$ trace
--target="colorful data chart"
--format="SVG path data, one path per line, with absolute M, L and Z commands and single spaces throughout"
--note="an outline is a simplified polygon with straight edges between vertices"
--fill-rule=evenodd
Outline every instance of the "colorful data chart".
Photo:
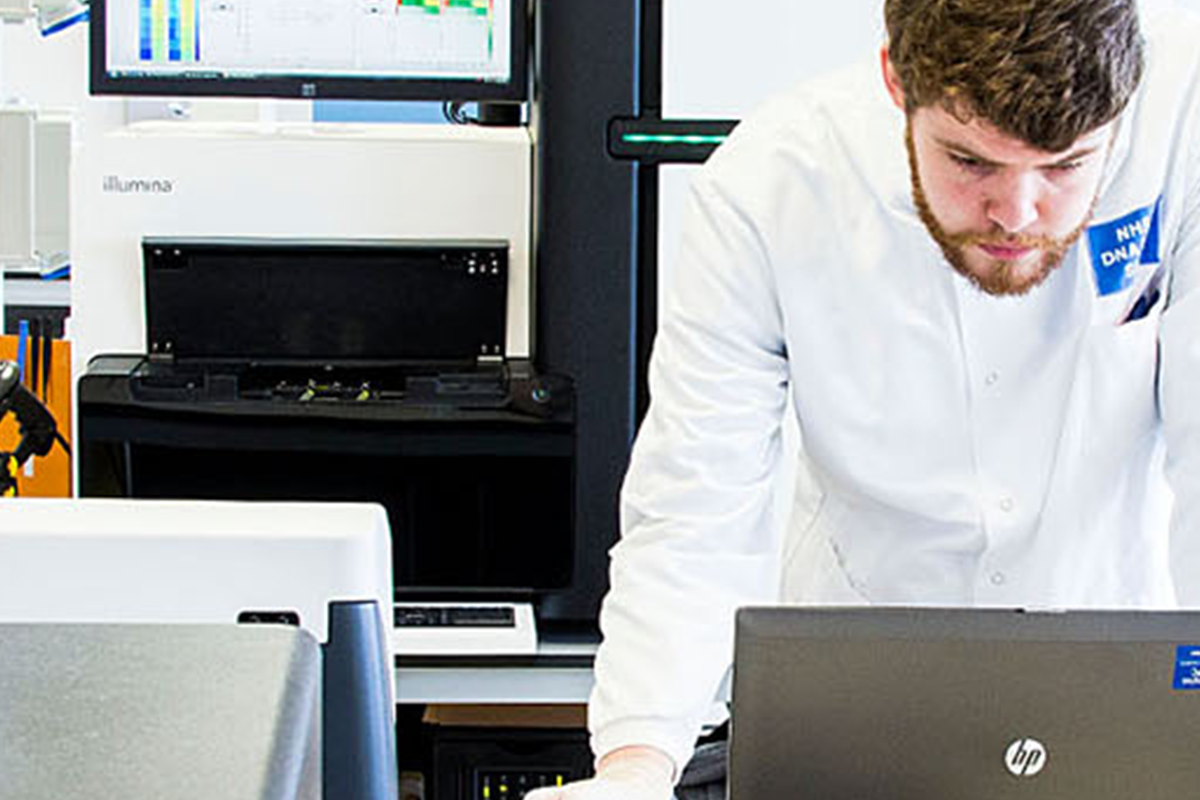
M 139 31 L 140 59 L 145 62 L 160 63 L 193 63 L 198 61 L 200 56 L 200 34 L 198 20 L 197 0 L 139 0 Z

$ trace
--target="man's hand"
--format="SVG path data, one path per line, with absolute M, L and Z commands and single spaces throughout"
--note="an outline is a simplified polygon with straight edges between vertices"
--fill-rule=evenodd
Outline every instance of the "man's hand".
M 539 789 L 526 795 L 526 800 L 669 800 L 673 799 L 674 764 L 666 754 L 656 748 L 644 746 L 631 746 L 618 749 L 608 754 L 599 762 L 596 776 L 591 779 L 570 784 L 564 787 Z

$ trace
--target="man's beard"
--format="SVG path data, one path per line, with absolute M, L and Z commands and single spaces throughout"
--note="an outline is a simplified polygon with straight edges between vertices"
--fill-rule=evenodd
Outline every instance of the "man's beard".
M 997 227 L 987 233 L 968 232 L 962 233 L 950 233 L 943 228 L 931 209 L 919 175 L 911 122 L 908 122 L 905 135 L 911 178 L 913 200 L 920 219 L 952 268 L 983 292 L 996 296 L 1020 296 L 1042 284 L 1056 268 L 1060 266 L 1066 254 L 1086 229 L 1094 210 L 1096 198 L 1080 225 L 1063 238 L 1036 235 L 1006 234 Z M 1020 248 L 1038 248 L 1041 252 L 1041 261 L 1032 272 L 1018 273 L 1019 261 L 992 258 L 990 266 L 981 274 L 971 269 L 967 261 L 967 249 L 980 245 Z

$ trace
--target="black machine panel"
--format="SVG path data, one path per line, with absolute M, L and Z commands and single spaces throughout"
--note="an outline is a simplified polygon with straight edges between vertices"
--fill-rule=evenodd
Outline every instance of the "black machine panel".
M 504 354 L 508 273 L 507 242 L 436 242 L 245 240 L 199 239 L 183 240 L 147 239 L 142 243 L 149 352 L 171 355 L 178 359 L 320 360 L 333 362 L 383 360 L 467 360 Z
M 567 588 L 574 578 L 575 445 L 573 384 L 562 376 L 540 374 L 528 360 L 504 358 L 509 251 L 505 242 L 307 242 L 260 240 L 155 240 L 143 244 L 149 354 L 96 356 L 78 384 L 80 495 L 163 498 L 375 501 L 389 510 L 397 597 L 454 594 L 523 595 Z
M 241 443 L 212 438 L 218 425 L 228 434 L 229 424 L 211 418 L 191 421 L 160 419 L 130 435 L 160 438 L 159 442 L 115 440 L 101 433 L 88 435 L 81 468 L 82 493 L 87 496 L 208 499 L 369 501 L 382 503 L 388 511 L 393 541 L 393 571 L 398 598 L 441 591 L 457 595 L 485 590 L 524 592 L 564 588 L 571 581 L 571 470 L 569 436 L 545 433 L 549 438 L 481 434 L 475 444 L 466 435 L 445 430 L 405 436 L 398 427 L 388 431 L 372 426 L 362 433 L 380 438 L 378 450 L 355 436 L 339 436 L 317 424 L 281 426 L 279 433 L 312 442 L 304 452 L 254 436 Z M 184 443 L 197 441 L 186 430 L 208 439 L 205 447 Z M 460 452 L 465 444 L 476 452 Z

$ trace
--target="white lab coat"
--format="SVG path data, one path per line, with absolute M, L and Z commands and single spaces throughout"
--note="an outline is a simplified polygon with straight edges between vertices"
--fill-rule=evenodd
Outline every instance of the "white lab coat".
M 597 754 L 634 742 L 661 747 L 682 766 L 731 660 L 733 611 L 744 604 L 780 602 L 978 605 L 1070 608 L 1132 606 L 1200 606 L 1200 73 L 1200 19 L 1176 12 L 1148 25 L 1148 74 L 1121 121 L 1091 227 L 1046 284 L 1022 299 L 984 296 L 949 268 L 914 212 L 903 140 L 903 116 L 886 97 L 877 64 L 796 88 L 745 121 L 694 181 L 679 257 L 651 362 L 651 408 L 638 437 L 622 496 L 623 539 L 612 552 L 611 590 L 604 602 L 590 722 Z M 794 411 L 801 437 L 800 474 L 791 522 L 782 532 L 770 513 L 782 457 L 781 422 Z M 1123 322 L 1159 280 L 1163 296 L 1143 318 Z

